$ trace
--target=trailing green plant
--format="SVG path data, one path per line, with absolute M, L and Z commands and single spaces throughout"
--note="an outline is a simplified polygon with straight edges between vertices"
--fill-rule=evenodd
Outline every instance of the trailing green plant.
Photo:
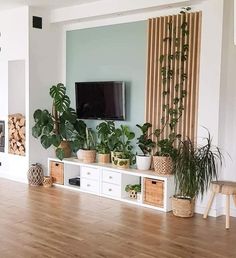
M 134 190 L 136 193 L 141 192 L 141 184 L 137 184 L 133 185 L 130 184 L 126 185 L 125 190 L 127 192 Z
M 212 139 L 208 131 L 208 136 L 204 139 L 206 143 L 202 146 L 196 146 L 189 138 L 184 141 L 180 141 L 178 146 L 176 158 L 174 162 L 174 171 L 176 186 L 176 191 L 177 197 L 188 198 L 193 198 L 199 196 L 203 197 L 203 195 L 208 188 L 211 181 L 218 178 L 218 168 L 222 166 L 222 162 L 223 158 L 222 154 L 219 148 L 212 145 Z
M 76 113 L 74 109 L 70 107 L 70 100 L 66 93 L 66 87 L 61 83 L 56 84 L 58 85 L 53 85 L 50 89 L 50 95 L 53 101 L 51 114 L 47 109 L 43 109 L 45 110 L 37 109 L 33 115 L 35 124 L 32 129 L 32 135 L 36 138 L 40 138 L 40 141 L 43 147 L 46 149 L 53 145 L 56 149 L 56 156 L 60 159 L 64 159 L 64 150 L 60 147 L 61 141 L 73 141 L 75 134 L 75 124 L 78 123 Z
M 102 122 L 96 127 L 98 136 L 99 142 L 97 145 L 97 150 L 99 154 L 109 154 L 112 149 L 113 147 L 114 149 L 114 144 L 111 144 L 115 141 L 111 141 L 115 139 L 110 137 L 114 131 L 115 126 L 113 121 L 104 121 L 106 122 Z
M 182 16 L 182 22 L 180 26 L 173 25 L 172 19 L 168 22 L 166 27 L 167 29 L 165 37 L 163 39 L 164 48 L 169 50 L 166 54 L 161 54 L 159 58 L 162 88 L 163 88 L 162 94 L 165 102 L 162 104 L 161 127 L 155 130 L 154 134 L 157 138 L 157 151 L 154 155 L 168 156 L 175 157 L 176 151 L 174 145 L 177 139 L 181 137 L 181 135 L 177 133 L 177 126 L 183 114 L 185 108 L 184 101 L 187 94 L 186 86 L 188 78 L 187 64 L 189 56 L 189 25 L 186 16 L 186 12 L 191 11 L 190 7 L 182 8 L 180 13 Z M 163 135 L 167 126 L 169 129 L 169 133 L 168 137 L 163 139 Z M 173 84 L 174 92 L 171 92 L 170 86 Z M 180 64 L 176 68 L 176 63 Z
M 152 124 L 150 123 L 145 123 L 142 125 L 136 124 L 136 125 L 141 131 L 141 135 L 136 139 L 138 140 L 137 142 L 138 146 L 141 150 L 144 156 L 150 154 L 155 145 L 155 143 L 151 138 L 152 133 L 150 134 L 149 135 L 148 131 L 152 126 Z

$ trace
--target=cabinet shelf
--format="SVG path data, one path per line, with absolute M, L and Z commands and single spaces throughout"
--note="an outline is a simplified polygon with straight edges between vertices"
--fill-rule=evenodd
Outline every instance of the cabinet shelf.
M 63 174 L 64 184 L 59 186 L 64 188 L 92 194 L 106 198 L 110 198 L 116 200 L 136 205 L 167 212 L 171 210 L 171 199 L 170 197 L 174 195 L 174 177 L 171 175 L 166 176 L 156 175 L 154 171 L 150 170 L 146 171 L 140 171 L 136 169 L 120 169 L 110 164 L 100 164 L 96 163 L 88 164 L 72 158 L 61 160 L 49 158 L 48 161 L 48 168 L 51 175 L 51 168 L 54 168 L 53 172 L 54 176 L 56 175 L 55 166 L 52 166 L 52 162 L 61 162 L 63 166 L 63 173 L 60 169 L 58 173 Z M 146 180 L 151 180 L 162 182 L 161 198 L 159 206 L 154 203 L 145 203 L 145 194 Z M 131 184 L 139 184 L 141 182 L 142 200 L 133 199 L 127 196 L 125 189 L 126 185 Z M 72 185 L 69 184 L 69 179 L 74 177 L 80 177 L 80 186 Z M 161 192 L 157 189 L 157 195 Z

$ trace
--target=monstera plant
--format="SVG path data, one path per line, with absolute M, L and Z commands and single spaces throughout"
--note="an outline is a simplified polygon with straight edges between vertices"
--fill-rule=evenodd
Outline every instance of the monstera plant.
M 61 83 L 56 84 L 58 85 L 53 85 L 50 89 L 50 95 L 52 99 L 52 111 L 37 109 L 34 113 L 33 117 L 34 117 L 35 124 L 32 129 L 32 134 L 35 138 L 39 138 L 42 145 L 46 150 L 53 145 L 56 149 L 56 155 L 59 159 L 63 159 L 65 157 L 69 157 L 71 154 L 70 142 L 73 141 L 77 134 L 75 128 L 80 127 L 80 121 L 76 119 L 78 118 L 74 109 L 70 107 L 70 100 L 66 93 L 66 87 Z

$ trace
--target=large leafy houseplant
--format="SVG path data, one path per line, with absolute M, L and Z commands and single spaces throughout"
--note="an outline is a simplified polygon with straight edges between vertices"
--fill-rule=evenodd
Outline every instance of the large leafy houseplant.
M 33 115 L 35 123 L 32 129 L 32 135 L 36 138 L 40 138 L 41 145 L 46 149 L 53 145 L 56 149 L 56 155 L 60 160 L 67 156 L 70 156 L 70 151 L 67 150 L 71 147 L 67 144 L 74 139 L 75 133 L 75 124 L 78 123 L 76 114 L 75 110 L 70 107 L 70 100 L 66 93 L 66 87 L 61 83 L 56 84 L 58 85 L 53 85 L 50 89 L 50 95 L 53 101 L 52 106 L 52 111 L 37 109 Z M 66 144 L 66 148 L 63 148 L 63 144 Z
M 212 144 L 212 139 L 208 131 L 208 135 L 205 139 L 205 144 L 201 146 L 198 146 L 189 139 L 184 140 L 179 142 L 177 150 L 177 153 L 174 164 L 174 172 L 176 187 L 176 194 L 173 200 L 173 210 L 175 215 L 184 217 L 193 216 L 193 210 L 186 214 L 186 209 L 185 207 L 183 214 L 181 209 L 178 206 L 179 203 L 184 203 L 193 209 L 194 208 L 194 199 L 199 196 L 203 197 L 203 195 L 207 190 L 211 181 L 218 178 L 218 169 L 222 164 L 222 154 L 218 147 L 214 147 Z
M 151 161 L 151 155 L 150 155 L 152 150 L 155 145 L 155 142 L 151 139 L 152 133 L 150 135 L 148 131 L 152 126 L 152 124 L 150 123 L 145 123 L 142 125 L 138 125 L 140 124 L 135 125 L 141 130 L 141 135 L 137 138 L 137 142 L 138 146 L 142 152 L 142 155 L 136 155 L 137 170 L 138 169 L 142 170 L 146 170 L 150 169 Z

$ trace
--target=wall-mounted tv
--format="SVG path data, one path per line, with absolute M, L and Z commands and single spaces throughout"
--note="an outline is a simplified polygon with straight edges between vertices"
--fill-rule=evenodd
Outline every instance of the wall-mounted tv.
M 76 109 L 78 118 L 83 119 L 91 119 L 114 120 L 125 120 L 125 83 L 122 81 L 100 81 L 96 82 L 75 82 L 76 104 Z

